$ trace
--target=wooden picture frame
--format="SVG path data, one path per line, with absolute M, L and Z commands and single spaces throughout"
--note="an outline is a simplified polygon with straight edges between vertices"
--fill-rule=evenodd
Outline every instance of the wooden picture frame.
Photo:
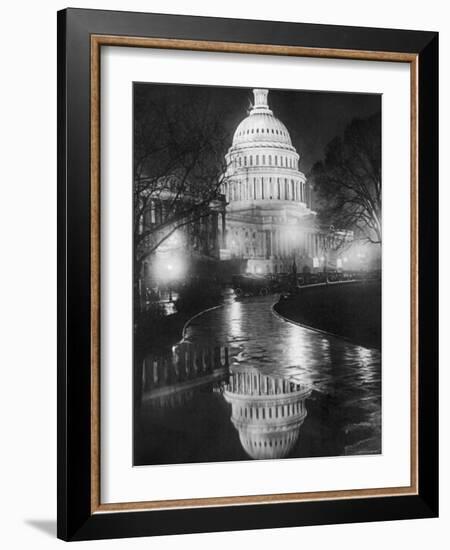
M 76 540 L 263 528 L 432 517 L 438 514 L 437 252 L 438 140 L 438 35 L 432 32 L 364 28 L 75 9 L 58 12 L 58 538 Z M 111 45 L 144 48 L 262 54 L 319 58 L 389 61 L 409 64 L 411 69 L 411 444 L 411 483 L 409 487 L 304 493 L 293 493 L 108 504 L 102 504 L 100 496 L 100 175 L 100 52 L 102 47 Z

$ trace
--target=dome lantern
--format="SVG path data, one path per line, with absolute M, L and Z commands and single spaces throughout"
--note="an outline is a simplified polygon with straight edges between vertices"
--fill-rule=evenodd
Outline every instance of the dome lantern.
M 254 99 L 254 104 L 250 113 L 250 115 L 254 115 L 254 114 L 263 112 L 267 114 L 273 114 L 271 110 L 269 109 L 267 97 L 268 97 L 268 89 L 253 89 Z

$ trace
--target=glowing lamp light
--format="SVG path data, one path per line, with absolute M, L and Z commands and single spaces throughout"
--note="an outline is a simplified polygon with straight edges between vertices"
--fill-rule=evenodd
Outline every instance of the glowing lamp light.
M 183 276 L 185 269 L 185 265 L 183 261 L 183 258 L 178 255 L 170 254 L 170 257 L 165 257 L 160 253 L 157 257 L 155 264 L 154 271 L 156 278 L 162 283 L 172 281 L 179 279 Z
M 314 257 L 313 260 L 313 266 L 314 268 L 318 268 L 319 266 L 319 259 L 316 257 Z
M 321 262 L 324 262 L 325 259 L 324 256 L 321 256 L 320 259 Z
M 262 271 L 261 267 L 257 267 L 256 269 L 256 273 L 260 274 Z

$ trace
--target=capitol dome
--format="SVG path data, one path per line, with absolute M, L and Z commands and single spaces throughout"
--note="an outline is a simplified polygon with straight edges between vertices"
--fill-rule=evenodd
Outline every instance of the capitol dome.
M 273 115 L 273 113 L 269 108 L 267 100 L 268 90 L 260 89 L 254 89 L 254 104 L 249 114 L 238 126 L 234 134 L 232 147 L 238 147 L 247 145 L 254 146 L 259 143 L 263 146 L 271 145 L 277 147 L 286 147 L 293 150 L 291 139 L 288 131 L 285 125 Z
M 240 122 L 234 133 L 233 141 L 226 156 L 227 166 L 224 191 L 228 201 L 257 200 L 286 200 L 306 204 L 305 183 L 306 179 L 303 173 L 298 170 L 299 155 L 293 146 L 287 127 L 273 113 L 268 104 L 268 89 L 253 89 L 254 103 L 248 116 Z

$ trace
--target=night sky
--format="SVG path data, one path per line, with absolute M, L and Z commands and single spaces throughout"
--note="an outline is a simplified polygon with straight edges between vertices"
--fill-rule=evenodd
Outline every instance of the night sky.
M 307 174 L 315 162 L 323 158 L 326 145 L 337 135 L 341 135 L 352 118 L 365 118 L 381 110 L 381 95 L 337 92 L 321 92 L 273 89 L 269 89 L 268 102 L 275 116 L 285 124 L 290 134 L 293 144 L 300 156 L 300 169 Z M 177 101 L 177 97 L 186 97 L 187 93 L 195 100 L 196 94 L 204 100 L 206 94 L 211 108 L 219 113 L 224 126 L 229 135 L 230 145 L 234 131 L 240 121 L 246 117 L 253 101 L 252 88 L 191 86 L 144 83 L 135 83 L 135 91 L 154 99 L 161 96 L 170 95 L 172 101 Z M 135 118 L 140 116 L 139 109 L 135 109 Z

